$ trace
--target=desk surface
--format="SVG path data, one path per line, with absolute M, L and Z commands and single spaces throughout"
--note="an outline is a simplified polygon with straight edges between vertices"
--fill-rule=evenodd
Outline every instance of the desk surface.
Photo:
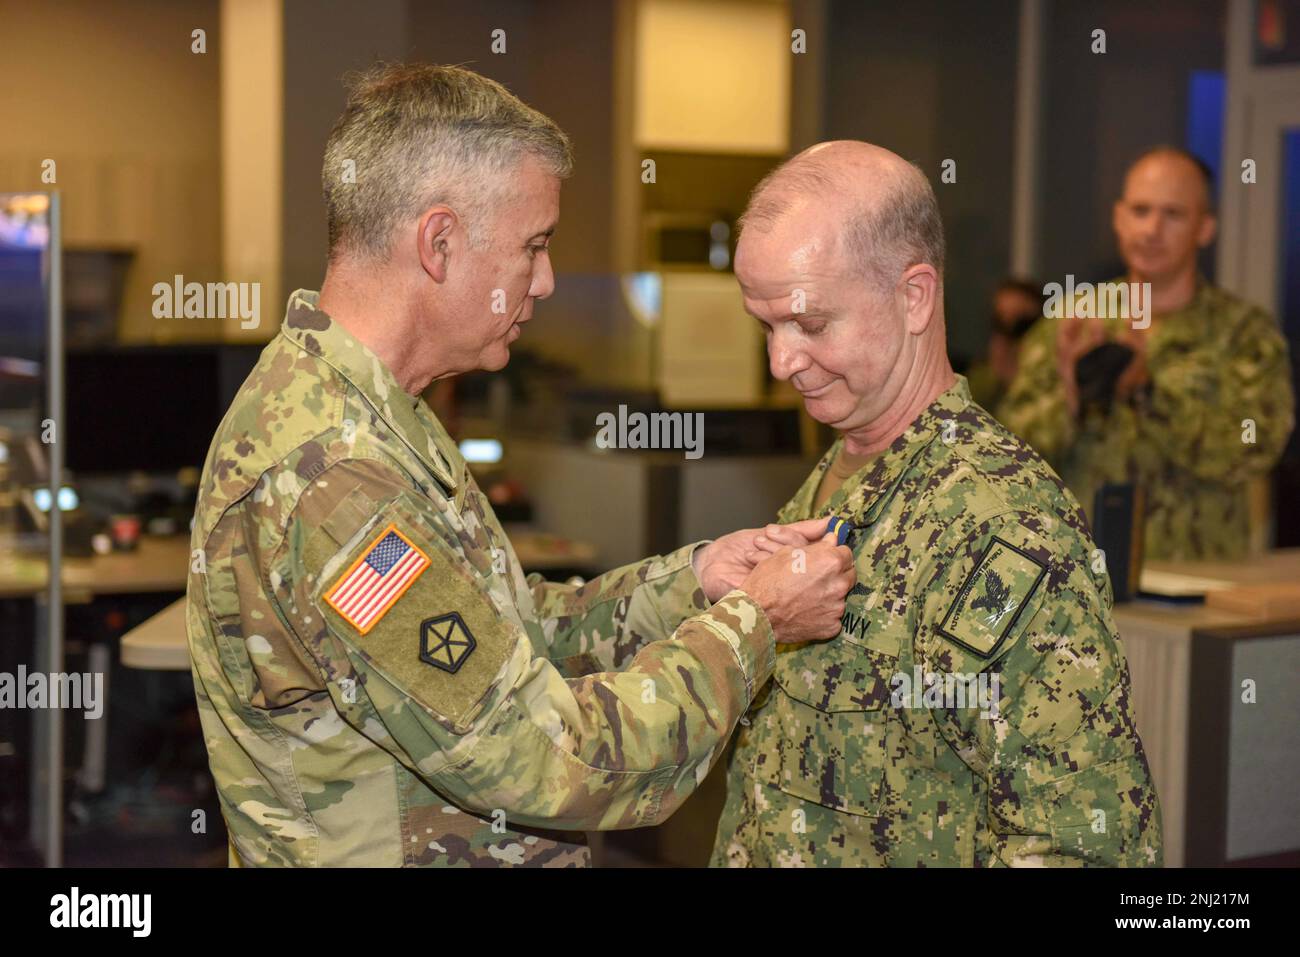
M 153 670 L 188 670 L 190 666 L 186 629 L 186 598 L 181 598 L 123 636 L 121 643 L 121 663 L 128 667 Z
M 1290 621 L 1291 617 L 1271 619 L 1262 614 L 1244 614 L 1207 606 L 1200 603 L 1180 603 L 1140 599 L 1115 605 L 1113 616 L 1122 637 L 1129 639 L 1130 635 L 1159 634 L 1163 637 L 1182 636 L 1190 638 L 1191 630 L 1262 624 L 1274 619 L 1280 623 Z M 1300 581 L 1300 549 L 1284 549 L 1233 562 L 1150 562 L 1146 567 L 1163 572 L 1219 580 L 1233 584 L 1252 585 L 1293 582 Z
M 1227 780 L 1228 766 L 1206 765 L 1224 744 L 1215 735 L 1228 735 L 1230 722 L 1217 724 L 1213 733 L 1196 729 L 1209 713 L 1213 724 L 1228 712 L 1216 710 L 1232 677 L 1232 668 L 1213 667 L 1216 648 L 1231 653 L 1219 641 L 1236 641 L 1262 635 L 1295 634 L 1295 619 L 1240 613 L 1206 605 L 1139 600 L 1115 605 L 1113 619 L 1124 643 L 1130 674 L 1133 713 L 1160 798 L 1165 838 L 1165 865 L 1180 868 L 1197 847 L 1188 841 L 1207 827 L 1227 826 L 1207 806 L 1206 789 L 1198 785 L 1198 773 L 1220 774 Z M 1173 574 L 1219 580 L 1230 585 L 1259 585 L 1300 581 L 1300 550 L 1287 549 L 1235 562 L 1151 562 L 1148 567 Z M 1224 682 L 1210 689 L 1201 684 L 1216 675 Z M 1208 635 L 1204 644 L 1193 639 L 1197 633 Z M 1210 773 L 1196 770 L 1210 766 Z
M 1134 601 L 1115 606 L 1113 614 L 1121 636 L 1131 635 L 1135 638 L 1154 632 L 1189 637 L 1193 629 L 1257 623 L 1263 618 L 1230 613 L 1196 604 L 1176 604 L 1148 601 Z M 182 599 L 130 632 L 123 640 L 122 660 L 127 665 L 141 668 L 184 669 L 189 666 L 185 634 L 184 603 Z M 1151 563 L 1163 570 L 1197 574 L 1247 582 L 1300 580 L 1300 549 L 1280 551 L 1236 564 L 1171 562 Z M 590 546 L 579 543 L 568 543 L 561 547 L 554 547 L 542 537 L 524 533 L 511 536 L 522 564 L 530 568 L 587 563 L 594 555 Z M 151 561 L 161 562 L 159 555 L 153 555 Z M 112 567 L 113 571 L 122 574 L 122 568 Z
M 63 562 L 63 580 L 66 602 L 86 601 L 98 594 L 125 594 L 184 590 L 190 561 L 190 544 L 188 536 L 144 537 L 136 550 L 86 558 L 65 558 Z M 590 566 L 597 556 L 591 544 L 520 529 L 510 537 L 524 569 L 543 571 L 553 568 Z M 43 555 L 18 552 L 6 542 L 0 542 L 0 598 L 28 598 L 38 595 L 47 588 L 47 561 Z
M 143 535 L 136 550 L 83 558 L 64 558 L 62 579 L 67 602 L 85 601 L 97 594 L 124 594 L 184 590 L 189 564 L 189 540 L 187 536 L 152 537 Z M 42 555 L 17 552 L 6 543 L 0 543 L 0 598 L 32 597 L 44 591 L 48 584 L 47 559 Z
M 1296 581 L 1300 579 L 1300 549 L 1278 549 L 1258 556 L 1232 561 L 1154 561 L 1146 563 L 1144 567 L 1160 571 L 1220 580 L 1237 584 L 1259 584 Z

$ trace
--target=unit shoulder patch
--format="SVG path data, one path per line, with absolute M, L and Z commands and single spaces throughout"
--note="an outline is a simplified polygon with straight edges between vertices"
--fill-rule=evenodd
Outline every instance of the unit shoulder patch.
M 323 560 L 331 571 L 319 578 L 310 599 L 338 644 L 332 643 L 323 652 L 331 658 L 352 657 L 368 696 L 381 708 L 394 694 L 408 697 L 438 718 L 462 730 L 485 703 L 487 692 L 500 680 L 508 680 L 502 668 L 527 637 L 512 614 L 495 604 L 489 579 L 475 568 L 458 546 L 431 529 L 439 520 L 426 502 L 413 493 L 402 493 L 384 507 L 372 526 Z
M 1046 573 L 1046 567 L 1031 555 L 995 535 L 959 590 L 937 630 L 942 636 L 981 658 L 991 657 L 1009 634 Z
M 459 613 L 451 613 L 424 620 L 421 624 L 420 645 L 420 659 L 426 663 L 452 674 L 456 673 L 478 644 Z

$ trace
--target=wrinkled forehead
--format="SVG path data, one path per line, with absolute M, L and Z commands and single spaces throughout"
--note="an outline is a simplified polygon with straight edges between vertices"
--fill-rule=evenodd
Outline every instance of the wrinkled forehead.
M 505 197 L 502 211 L 508 215 L 528 222 L 519 222 L 520 229 L 535 226 L 542 221 L 558 217 L 560 201 L 561 179 L 535 157 L 526 155 L 512 168 L 502 173 L 498 181 Z

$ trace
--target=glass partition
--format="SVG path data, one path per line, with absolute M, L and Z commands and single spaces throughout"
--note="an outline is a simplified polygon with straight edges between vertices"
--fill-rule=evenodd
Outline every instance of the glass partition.
M 81 691 L 64 680 L 62 583 L 60 575 L 49 572 L 62 566 L 62 513 L 76 507 L 76 492 L 64 483 L 60 424 L 62 420 L 62 286 L 57 193 L 0 193 L 0 595 L 36 599 L 30 616 L 6 612 L 0 691 L 9 706 L 0 711 L 0 740 L 7 743 L 12 756 L 27 766 L 30 791 L 26 824 L 32 843 L 48 865 L 57 866 L 62 860 L 62 789 L 63 709 L 79 704 L 70 698 Z

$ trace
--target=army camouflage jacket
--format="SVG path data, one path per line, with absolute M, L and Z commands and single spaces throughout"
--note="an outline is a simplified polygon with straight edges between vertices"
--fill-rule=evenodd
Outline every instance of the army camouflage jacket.
M 691 546 L 612 571 L 580 587 L 525 579 L 515 553 L 452 441 L 422 400 L 403 392 L 385 365 L 316 307 L 317 294 L 299 291 L 291 298 L 285 320 L 219 427 L 205 465 L 193 530 L 194 561 L 188 584 L 187 629 L 201 721 L 235 862 L 252 865 L 583 865 L 590 860 L 580 829 L 636 827 L 665 820 L 704 777 L 756 690 L 770 675 L 776 646 L 762 608 L 738 590 L 709 607 L 690 563 Z
M 1144 554 L 1147 559 L 1224 559 L 1244 556 L 1250 540 L 1248 487 L 1251 479 L 1268 472 L 1278 461 L 1294 425 L 1294 401 L 1287 344 L 1270 315 L 1201 280 L 1193 300 L 1185 309 L 1159 317 L 1148 333 L 1147 360 L 1151 388 L 1138 393 L 1133 402 L 1115 402 L 1107 414 L 1097 409 L 1076 420 L 1068 410 L 1056 365 L 1056 320 L 1041 319 L 1024 339 L 1017 376 L 995 412 L 998 419 L 1049 461 L 1091 514 L 1095 492 L 1106 482 L 1135 482 L 1143 488 L 1145 500 Z M 1102 320 L 1110 340 L 1128 320 L 1116 317 Z
M 850 479 L 814 514 L 812 496 L 841 442 L 836 442 L 778 518 L 782 522 L 838 514 L 856 527 L 850 538 L 860 580 L 849 593 L 840 640 L 780 647 L 773 681 L 757 698 L 738 732 L 712 862 L 732 866 L 928 866 L 1159 865 L 1163 859 L 1158 800 L 1133 718 L 1127 662 L 1110 614 L 1112 593 L 1075 500 L 1038 456 L 972 401 L 961 376 L 889 448 Z

